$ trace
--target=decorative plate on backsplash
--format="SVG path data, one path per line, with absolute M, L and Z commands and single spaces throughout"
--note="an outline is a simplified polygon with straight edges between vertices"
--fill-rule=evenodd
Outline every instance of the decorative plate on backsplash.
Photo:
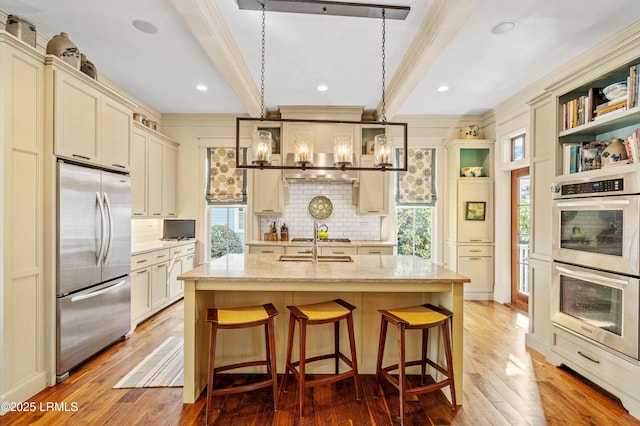
M 309 207 L 309 211 L 312 216 L 317 219 L 325 219 L 329 217 L 332 213 L 333 206 L 331 200 L 324 196 L 315 196 L 310 202 Z

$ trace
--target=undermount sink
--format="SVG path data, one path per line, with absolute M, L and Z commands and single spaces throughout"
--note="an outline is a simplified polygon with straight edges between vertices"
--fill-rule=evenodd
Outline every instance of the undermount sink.
M 318 262 L 353 262 L 352 257 L 347 255 L 320 255 L 316 257 Z M 314 258 L 310 255 L 281 255 L 278 260 L 285 262 L 312 262 Z

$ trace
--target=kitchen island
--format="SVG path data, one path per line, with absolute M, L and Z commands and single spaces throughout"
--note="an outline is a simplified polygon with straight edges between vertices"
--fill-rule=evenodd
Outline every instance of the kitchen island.
M 380 322 L 378 310 L 429 303 L 445 307 L 453 312 L 452 333 L 453 355 L 457 403 L 462 404 L 463 286 L 470 279 L 424 259 L 412 256 L 358 255 L 315 263 L 301 259 L 282 260 L 279 254 L 230 254 L 202 265 L 178 277 L 184 281 L 184 403 L 194 403 L 207 384 L 209 325 L 206 321 L 206 308 L 211 307 L 229 307 L 273 303 L 281 314 L 276 317 L 276 339 L 278 372 L 283 373 L 288 327 L 288 305 L 312 303 L 340 298 L 356 306 L 354 317 L 359 373 L 364 374 L 375 374 Z M 255 359 L 264 356 L 264 330 L 256 329 L 219 331 L 216 360 L 221 365 L 249 357 Z M 329 351 L 333 344 L 332 327 L 313 326 L 308 335 L 308 356 Z M 408 334 L 407 358 L 419 355 L 419 335 Z M 397 360 L 395 345 L 387 343 L 385 350 L 385 365 Z M 437 343 L 429 348 L 431 356 L 443 359 L 443 352 Z M 318 362 L 316 369 L 308 368 L 309 373 L 329 372 L 328 366 Z M 346 333 L 341 333 L 341 348 L 347 348 Z M 392 342 L 395 331 L 390 328 L 388 342 Z

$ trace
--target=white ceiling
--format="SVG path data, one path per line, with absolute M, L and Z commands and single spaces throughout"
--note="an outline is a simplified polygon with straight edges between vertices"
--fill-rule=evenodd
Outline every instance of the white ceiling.
M 542 77 L 640 18 L 637 0 L 446 0 L 350 1 L 360 3 L 384 3 L 411 6 L 407 20 L 386 20 L 386 57 L 387 117 L 397 114 L 481 114 Z M 259 114 L 261 12 L 240 10 L 235 0 L 0 0 L 0 8 L 34 23 L 38 32 L 47 38 L 64 31 L 97 67 L 97 71 L 162 113 L 206 113 Z M 266 38 L 265 104 L 273 112 L 281 105 L 340 105 L 361 106 L 370 111 L 380 107 L 381 91 L 381 22 L 377 19 L 279 13 L 266 13 Z M 490 28 L 504 20 L 517 20 L 517 27 L 507 34 L 493 35 Z M 142 33 L 132 26 L 132 20 L 146 20 L 159 29 L 155 34 Z M 210 90 L 201 93 L 194 88 L 198 84 L 205 84 Z M 325 93 L 315 90 L 320 83 L 330 87 Z M 451 90 L 442 94 L 435 89 L 447 84 Z

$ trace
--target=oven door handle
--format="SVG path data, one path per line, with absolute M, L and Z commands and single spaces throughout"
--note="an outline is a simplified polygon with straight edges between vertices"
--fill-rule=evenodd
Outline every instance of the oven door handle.
M 630 204 L 630 200 L 626 199 L 618 200 L 608 200 L 604 203 L 601 198 L 598 198 L 599 201 L 562 201 L 556 202 L 556 207 L 573 207 L 598 206 L 625 206 Z
M 556 265 L 555 267 L 559 272 L 572 275 L 577 278 L 594 280 L 620 286 L 628 286 L 628 281 L 621 279 L 617 279 L 603 276 L 598 274 L 571 269 Z

